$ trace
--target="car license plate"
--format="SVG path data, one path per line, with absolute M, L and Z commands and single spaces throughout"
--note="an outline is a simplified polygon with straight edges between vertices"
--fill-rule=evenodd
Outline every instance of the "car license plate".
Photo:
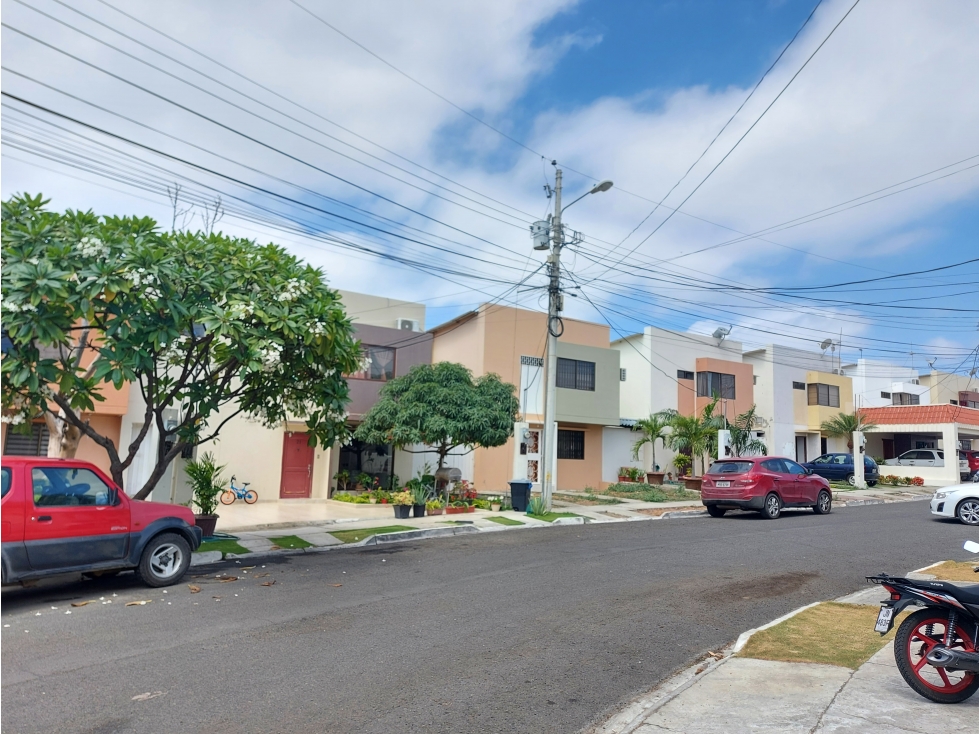
M 730 481 L 716 481 L 716 486 L 720 488 L 728 488 L 732 485 Z
M 880 609 L 874 630 L 882 634 L 887 633 L 890 629 L 894 611 L 894 607 L 884 606 Z

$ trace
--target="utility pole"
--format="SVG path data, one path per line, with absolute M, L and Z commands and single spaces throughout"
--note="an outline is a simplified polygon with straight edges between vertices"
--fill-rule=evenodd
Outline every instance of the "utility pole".
M 561 272 L 560 257 L 564 242 L 562 226 L 562 212 L 588 195 L 608 191 L 614 184 L 609 180 L 602 181 L 574 200 L 566 207 L 562 207 L 562 185 L 563 171 L 552 162 L 556 166 L 554 194 L 555 198 L 554 213 L 551 222 L 551 248 L 547 259 L 549 280 L 548 284 L 549 300 L 547 327 L 547 357 L 545 379 L 544 417 L 541 494 L 546 510 L 550 512 L 553 493 L 556 487 L 557 431 L 556 400 L 557 347 L 558 339 L 564 332 L 564 325 L 560 315 L 563 310 L 563 296 L 560 283 Z
M 549 282 L 548 286 L 549 300 L 547 327 L 547 354 L 544 414 L 543 470 L 542 475 L 542 497 L 546 512 L 550 511 L 556 476 L 556 446 L 557 438 L 556 415 L 556 392 L 557 346 L 558 338 L 563 332 L 563 323 L 559 315 L 563 308 L 560 286 L 560 257 L 563 244 L 563 235 L 561 226 L 562 206 L 562 169 L 556 168 L 554 196 L 555 194 L 554 214 L 551 225 L 551 249 L 547 259 Z

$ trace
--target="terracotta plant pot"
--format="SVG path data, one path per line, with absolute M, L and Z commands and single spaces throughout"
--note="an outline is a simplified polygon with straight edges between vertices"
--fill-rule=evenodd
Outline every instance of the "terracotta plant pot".
M 435 509 L 427 510 L 427 514 L 430 516 L 435 516 L 442 515 L 443 513 L 443 508 L 437 508 L 439 509 Z
M 382 498 L 380 501 L 381 504 L 388 504 L 388 500 L 386 498 Z
M 411 505 L 393 505 L 395 518 L 402 519 L 407 519 L 410 517 L 411 509 Z
M 702 478 L 698 477 L 684 477 L 684 483 L 686 489 L 691 490 L 700 491 L 701 489 Z
M 462 514 L 471 511 L 472 508 L 466 507 L 454 507 L 450 506 L 445 508 L 445 514 Z
M 665 472 L 647 472 L 647 482 L 652 485 L 662 485 L 664 481 L 665 477 Z
M 630 478 L 619 474 L 618 478 L 618 482 L 621 483 L 631 483 L 632 481 Z
M 212 537 L 215 531 L 216 523 L 219 517 L 217 514 L 210 514 L 208 515 L 195 515 L 195 525 L 201 528 L 203 537 L 205 538 Z

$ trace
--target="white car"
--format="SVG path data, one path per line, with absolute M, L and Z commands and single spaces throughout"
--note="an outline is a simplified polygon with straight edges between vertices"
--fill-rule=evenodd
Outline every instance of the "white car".
M 964 524 L 972 526 L 979 526 L 979 484 L 974 482 L 942 488 L 935 493 L 930 503 L 931 513 L 937 516 L 951 518 L 956 517 Z
M 884 465 L 890 465 L 929 467 L 945 467 L 944 451 L 940 449 L 915 449 L 903 453 L 895 458 L 885 460 Z M 960 475 L 966 478 L 970 473 L 968 461 L 960 452 L 958 460 Z

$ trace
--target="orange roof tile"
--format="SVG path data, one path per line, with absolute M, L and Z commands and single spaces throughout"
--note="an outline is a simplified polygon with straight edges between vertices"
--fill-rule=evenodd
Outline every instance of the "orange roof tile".
M 860 411 L 866 418 L 880 425 L 909 424 L 932 424 L 955 423 L 974 425 L 979 426 L 979 409 L 947 404 L 939 405 L 891 406 L 864 408 Z

